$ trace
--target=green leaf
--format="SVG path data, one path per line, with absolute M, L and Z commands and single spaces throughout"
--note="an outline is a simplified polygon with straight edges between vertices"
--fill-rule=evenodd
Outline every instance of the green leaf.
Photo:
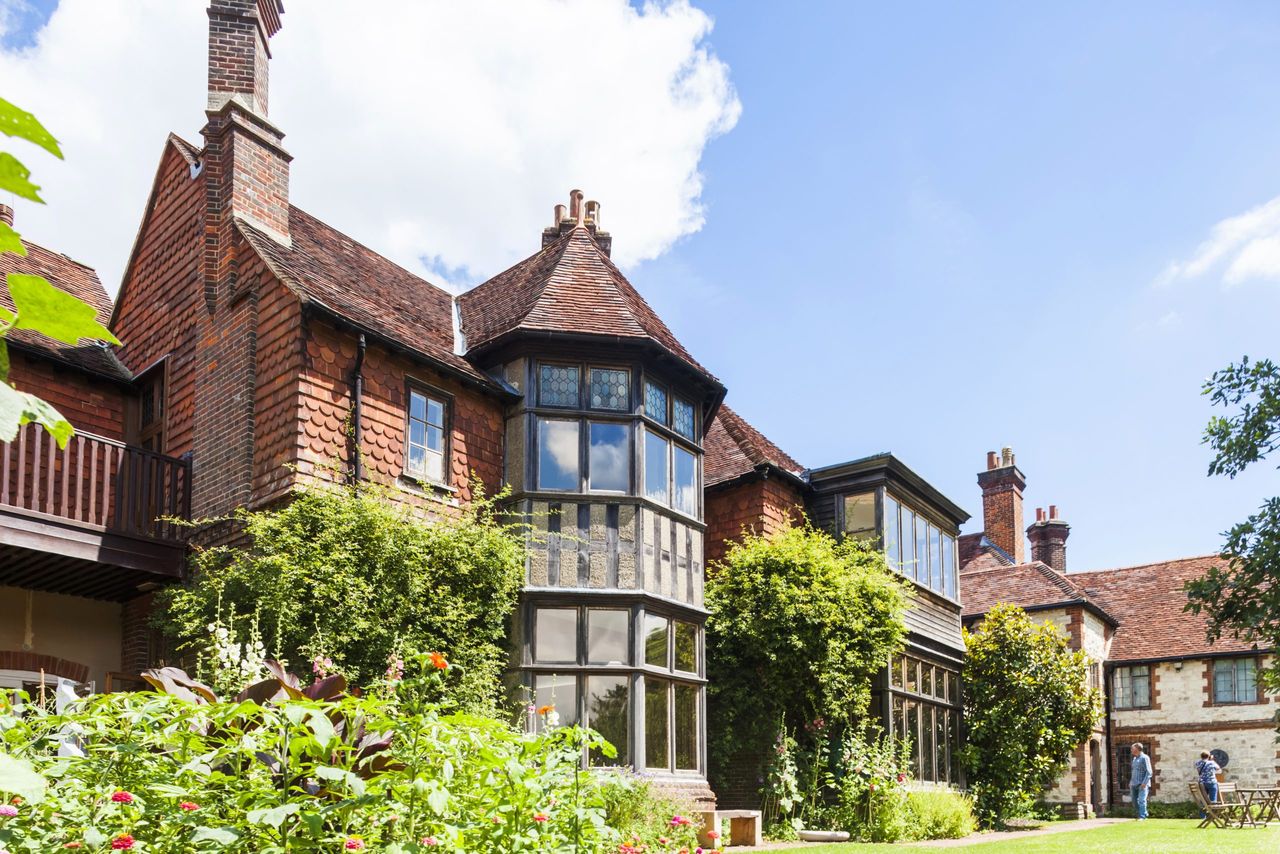
M 445 789 L 437 787 L 430 792 L 427 797 L 428 806 L 438 815 L 443 815 L 447 808 L 449 800 L 449 792 Z
M 21 241 L 19 233 L 6 223 L 0 221 L 0 253 L 8 252 L 18 255 L 26 255 L 26 251 Z
M 288 816 L 297 812 L 300 808 L 301 804 L 294 802 L 273 807 L 248 811 L 246 818 L 250 824 L 263 824 L 277 828 L 283 823 Z
M 235 830 L 228 828 L 199 827 L 195 831 L 191 840 L 193 844 L 205 842 L 211 842 L 220 847 L 233 844 L 240 838 L 240 834 Z
M 336 737 L 334 726 L 327 716 L 323 711 L 315 711 L 309 717 L 311 730 L 316 740 L 322 748 L 327 748 Z
M 114 335 L 97 321 L 97 310 L 78 298 L 55 287 L 41 276 L 11 273 L 7 277 L 9 290 L 17 312 L 17 318 L 14 328 L 32 329 L 61 342 L 76 346 L 82 338 L 120 344 Z
M 17 795 L 30 802 L 37 803 L 44 799 L 46 782 L 30 763 L 4 753 L 0 753 L 0 792 Z
M 63 155 L 55 139 L 32 114 L 1 98 L 0 99 L 0 132 L 12 137 L 24 139 L 39 146 L 60 159 Z
M 0 338 L 0 382 L 7 382 L 10 369 L 10 362 L 7 343 L 1 335 Z
M 26 199 L 40 203 L 45 202 L 38 194 L 39 186 L 33 184 L 29 181 L 30 171 L 18 160 L 6 152 L 0 152 L 0 190 L 6 190 Z
M 74 432 L 73 426 L 50 404 L 33 395 L 19 391 L 7 383 L 0 383 L 0 441 L 7 442 L 15 440 L 19 427 L 28 423 L 40 423 L 56 440 L 60 448 L 64 448 Z
M 84 843 L 92 849 L 106 842 L 107 837 L 100 831 L 93 827 L 87 827 L 84 833 Z

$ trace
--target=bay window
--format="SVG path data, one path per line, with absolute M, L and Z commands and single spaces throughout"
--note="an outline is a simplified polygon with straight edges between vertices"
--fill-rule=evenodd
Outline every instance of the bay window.
M 575 492 L 580 490 L 579 421 L 538 418 L 538 488 L 542 490 L 569 491 Z
M 698 772 L 701 768 L 702 745 L 700 740 L 703 694 L 701 625 L 674 613 L 658 613 L 638 604 L 632 607 L 529 603 L 526 619 L 533 621 L 523 683 L 530 689 L 530 702 L 535 706 L 534 727 L 546 727 L 550 711 L 561 726 L 577 723 L 594 728 L 618 749 L 616 759 L 593 753 L 586 759 L 593 765 L 635 766 L 649 771 Z
M 879 540 L 889 565 L 920 584 L 940 594 L 955 599 L 958 593 L 956 547 L 956 538 L 926 516 L 899 500 L 886 490 L 879 489 L 843 496 L 840 506 L 840 530 L 844 535 L 872 541 Z M 877 519 L 877 501 L 882 510 Z
M 646 429 L 645 436 L 644 472 L 644 497 L 665 505 L 670 505 L 669 456 L 670 442 L 655 432 Z
M 626 493 L 631 490 L 631 458 L 630 425 L 616 422 L 589 422 L 588 490 L 594 492 L 604 491 Z
M 912 774 L 919 781 L 956 785 L 960 783 L 960 769 L 956 754 L 960 744 L 960 728 L 961 702 L 958 672 L 950 667 L 911 656 L 893 656 L 890 666 L 889 690 L 890 698 L 890 730 L 893 736 L 910 741 Z

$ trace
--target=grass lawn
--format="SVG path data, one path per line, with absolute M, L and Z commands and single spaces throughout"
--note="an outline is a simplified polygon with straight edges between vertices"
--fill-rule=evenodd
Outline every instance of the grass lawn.
M 896 845 L 870 845 L 846 844 L 806 846 L 795 850 L 815 854 L 859 854 L 863 852 L 955 852 L 959 854 L 1024 854 L 1111 854 L 1115 852 L 1150 852 L 1154 854 L 1201 854 L 1205 852 L 1228 851 L 1232 854 L 1272 854 L 1280 850 L 1280 827 L 1234 829 L 1230 830 L 1198 830 L 1194 820 L 1153 820 L 1143 822 L 1129 822 L 1082 831 L 1047 834 L 1042 837 L 1026 837 L 948 848 Z

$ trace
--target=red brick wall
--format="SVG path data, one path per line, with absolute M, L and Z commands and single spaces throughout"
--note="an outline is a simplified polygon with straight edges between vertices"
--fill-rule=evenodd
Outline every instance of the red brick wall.
M 798 488 L 778 477 L 770 477 L 708 490 L 705 497 L 706 547 L 707 566 L 724 557 L 729 542 L 740 538 L 744 530 L 767 535 L 802 517 L 803 499 Z
M 170 142 L 165 144 L 152 195 L 117 302 L 112 331 L 124 342 L 118 356 L 136 374 L 168 355 L 164 452 L 177 456 L 193 449 L 195 359 L 197 310 L 203 307 L 202 274 L 202 226 L 204 201 L 203 174 L 193 179 L 189 163 Z
M 501 486 L 503 438 L 502 406 L 497 400 L 467 387 L 451 377 L 377 345 L 367 347 L 363 370 L 362 427 L 361 441 L 365 479 L 388 485 L 409 486 L 403 482 L 406 387 L 407 378 L 443 393 L 450 401 L 448 486 L 455 489 L 458 501 L 471 500 L 471 478 L 473 470 L 491 495 Z M 339 460 L 344 472 L 350 461 L 349 430 L 357 336 L 316 318 L 307 324 L 300 402 L 300 471 L 311 475 Z M 402 495 L 414 495 L 412 487 Z
M 121 671 L 128 675 L 135 675 L 157 663 L 157 656 L 161 646 L 160 633 L 150 623 L 154 594 L 148 593 L 122 604 Z
M 10 348 L 10 381 L 19 389 L 37 394 L 57 408 L 77 429 L 117 440 L 124 438 L 125 423 L 124 412 L 126 392 L 120 385 L 61 366 L 55 362 L 25 353 L 17 348 Z

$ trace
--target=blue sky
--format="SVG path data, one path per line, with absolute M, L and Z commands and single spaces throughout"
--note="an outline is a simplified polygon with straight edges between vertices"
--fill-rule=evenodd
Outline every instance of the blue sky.
M 401 151 L 365 159 L 368 185 L 317 181 L 325 158 L 360 145 L 359 133 L 335 142 L 319 130 L 332 112 L 354 113 L 370 92 L 326 113 L 315 106 L 341 97 L 352 43 L 327 41 L 325 4 L 292 4 L 273 53 L 272 114 L 288 132 L 298 203 L 381 249 L 375 213 L 406 198 L 442 215 L 418 253 L 438 257 L 441 269 L 490 273 L 531 249 L 555 198 L 534 185 L 599 187 L 618 253 L 652 230 L 636 212 L 685 208 L 638 205 L 609 179 L 644 161 L 648 149 L 692 139 L 706 223 L 644 238 L 666 252 L 627 271 L 689 349 L 730 387 L 730 405 L 810 467 L 891 450 L 973 514 L 981 514 L 975 476 L 989 450 L 1012 444 L 1028 480 L 1026 514 L 1054 502 L 1073 526 L 1069 567 L 1092 569 L 1212 552 L 1225 529 L 1280 489 L 1273 467 L 1231 481 L 1205 477 L 1210 453 L 1198 442 L 1210 410 L 1198 390 L 1209 372 L 1244 354 L 1280 357 L 1280 201 L 1280 154 L 1280 9 L 1271 3 L 794 3 L 700 0 L 715 30 L 689 41 L 689 15 L 668 15 L 669 38 L 652 51 L 708 50 L 725 63 L 742 111 L 731 131 L 715 137 L 725 95 L 698 95 L 711 106 L 697 127 L 628 150 L 580 143 L 635 135 L 616 118 L 633 104 L 584 97 L 575 114 L 514 117 L 511 123 L 547 146 L 517 164 L 525 178 L 485 182 L 496 162 L 472 137 L 409 161 Z M 68 164 L 32 167 L 50 178 L 51 209 L 89 181 L 116 182 L 93 192 L 113 208 L 107 226 L 73 234 L 80 219 L 19 210 L 34 235 L 99 267 L 109 288 L 127 250 L 164 131 L 195 137 L 201 118 L 203 9 L 154 2 L 120 33 L 92 23 L 104 0 L 79 0 L 43 56 L 33 49 L 51 0 L 0 0 L 10 17 L 0 57 L 24 72 L 19 93 L 54 113 L 76 86 L 83 101 L 52 117 L 68 135 Z M 465 131 L 471 119 L 445 107 L 408 130 L 381 130 L 387 144 L 408 133 L 413 146 Z M 147 97 L 130 99 L 131 120 L 105 137 L 84 113 L 146 86 Z M 600 41 L 614 52 L 658 26 L 602 17 Z M 513 34 L 511 45 L 565 37 L 570 50 L 589 49 L 595 38 L 549 25 L 544 34 Z M 377 51 L 362 66 L 390 61 L 386 23 L 371 22 Z M 480 77 L 500 60 L 485 56 L 444 86 Z M 536 195 L 536 220 L 511 224 L 526 196 Z M 534 78 L 548 67 L 521 54 L 511 65 Z M 468 37 L 492 44 L 484 28 L 450 36 L 469 53 Z M 514 79 L 506 68 L 486 90 L 499 95 Z M 467 219 L 462 206 L 476 196 L 483 220 Z M 665 103 L 643 105 L 645 117 L 671 114 Z M 505 256 L 485 243 L 519 237 Z M 360 192 L 384 194 L 364 208 Z M 595 74 L 619 73 L 592 59 Z
M 729 65 L 744 109 L 736 129 L 709 145 L 703 163 L 708 220 L 703 230 L 633 275 L 693 351 L 725 381 L 734 407 L 807 466 L 817 466 L 889 449 L 979 518 L 976 475 L 988 450 L 1011 444 L 1027 477 L 1027 511 L 1055 502 L 1073 526 L 1068 567 L 1094 569 L 1214 551 L 1222 531 L 1278 490 L 1274 468 L 1230 480 L 1205 478 L 1209 453 L 1198 441 L 1210 410 L 1198 390 L 1208 373 L 1242 354 L 1275 356 L 1280 339 L 1280 282 L 1272 279 L 1225 286 L 1213 275 L 1156 286 L 1169 262 L 1191 255 L 1214 225 L 1280 195 L 1280 9 L 1270 3 L 980 4 L 746 3 L 702 2 L 715 19 L 714 47 Z

